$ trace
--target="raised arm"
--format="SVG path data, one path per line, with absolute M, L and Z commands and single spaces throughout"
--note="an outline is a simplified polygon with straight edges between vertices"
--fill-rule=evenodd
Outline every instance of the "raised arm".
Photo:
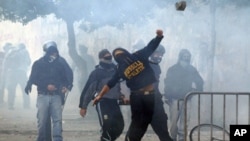
M 164 36 L 163 35 L 163 31 L 159 29 L 157 30 L 156 31 L 156 37 L 151 40 L 147 45 L 147 46 L 137 52 L 140 54 L 145 54 L 142 56 L 146 57 L 143 59 L 148 59 L 148 58 L 156 49 L 159 45 Z

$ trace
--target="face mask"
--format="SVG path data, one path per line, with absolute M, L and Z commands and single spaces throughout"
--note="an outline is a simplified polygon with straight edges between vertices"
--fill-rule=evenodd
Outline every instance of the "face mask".
M 153 56 L 149 58 L 149 61 L 153 63 L 156 63 L 157 64 L 161 62 L 162 58 L 162 56 L 158 56 L 158 57 Z
M 112 64 L 113 62 L 112 61 L 112 57 L 111 60 L 108 60 L 103 58 L 99 60 L 101 61 L 100 62 L 108 64 Z
M 49 58 L 49 61 L 50 63 L 54 61 L 57 57 L 53 55 L 52 54 Z
M 189 65 L 190 64 L 185 61 L 180 61 L 180 65 L 183 67 L 185 67 Z
M 110 55 L 111 56 L 106 56 L 102 58 L 105 60 L 110 60 L 108 61 L 112 60 L 112 56 Z
M 116 62 L 119 63 L 123 63 L 125 61 L 126 55 L 124 53 L 120 53 L 122 54 L 119 54 L 114 57 Z

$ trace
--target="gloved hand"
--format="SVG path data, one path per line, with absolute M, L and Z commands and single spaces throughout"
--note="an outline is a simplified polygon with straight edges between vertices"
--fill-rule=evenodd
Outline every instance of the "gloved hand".
M 28 84 L 27 84 L 25 88 L 25 92 L 28 96 L 29 94 L 30 93 L 32 89 L 32 85 Z

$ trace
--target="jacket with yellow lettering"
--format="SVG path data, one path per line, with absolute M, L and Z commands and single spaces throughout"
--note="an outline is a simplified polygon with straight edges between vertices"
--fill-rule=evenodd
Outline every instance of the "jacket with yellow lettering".
M 156 80 L 153 70 L 150 66 L 149 61 L 149 57 L 156 49 L 159 45 L 163 37 L 155 37 L 149 42 L 147 46 L 131 54 L 126 50 L 122 48 L 118 48 L 124 52 L 123 62 L 118 62 L 118 68 L 116 72 L 113 76 L 111 80 L 106 84 L 111 88 L 121 79 L 126 80 L 126 84 L 131 91 L 135 91 L 140 89 L 150 84 L 153 84 Z M 115 56 L 114 57 L 116 60 Z

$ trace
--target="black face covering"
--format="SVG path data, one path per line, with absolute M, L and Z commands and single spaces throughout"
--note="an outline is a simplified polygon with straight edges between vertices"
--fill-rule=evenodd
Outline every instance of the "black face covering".
M 125 54 L 121 53 L 123 54 L 119 54 L 114 57 L 114 58 L 117 63 L 122 63 L 123 62 L 125 57 L 126 57 Z
M 99 63 L 100 66 L 106 69 L 114 68 L 112 67 L 115 66 L 111 63 L 109 63 L 101 61 Z
M 112 54 L 114 56 L 114 60 L 120 65 L 129 65 L 138 59 L 135 58 L 135 57 L 126 50 L 122 48 L 118 48 L 114 50 Z
M 103 57 L 103 59 L 108 61 L 112 60 L 112 56 L 110 55 L 111 56 L 107 56 Z
M 133 60 L 130 56 L 130 55 L 124 53 L 120 53 L 122 54 L 119 54 L 114 57 L 116 62 L 120 64 L 129 64 L 133 62 Z

